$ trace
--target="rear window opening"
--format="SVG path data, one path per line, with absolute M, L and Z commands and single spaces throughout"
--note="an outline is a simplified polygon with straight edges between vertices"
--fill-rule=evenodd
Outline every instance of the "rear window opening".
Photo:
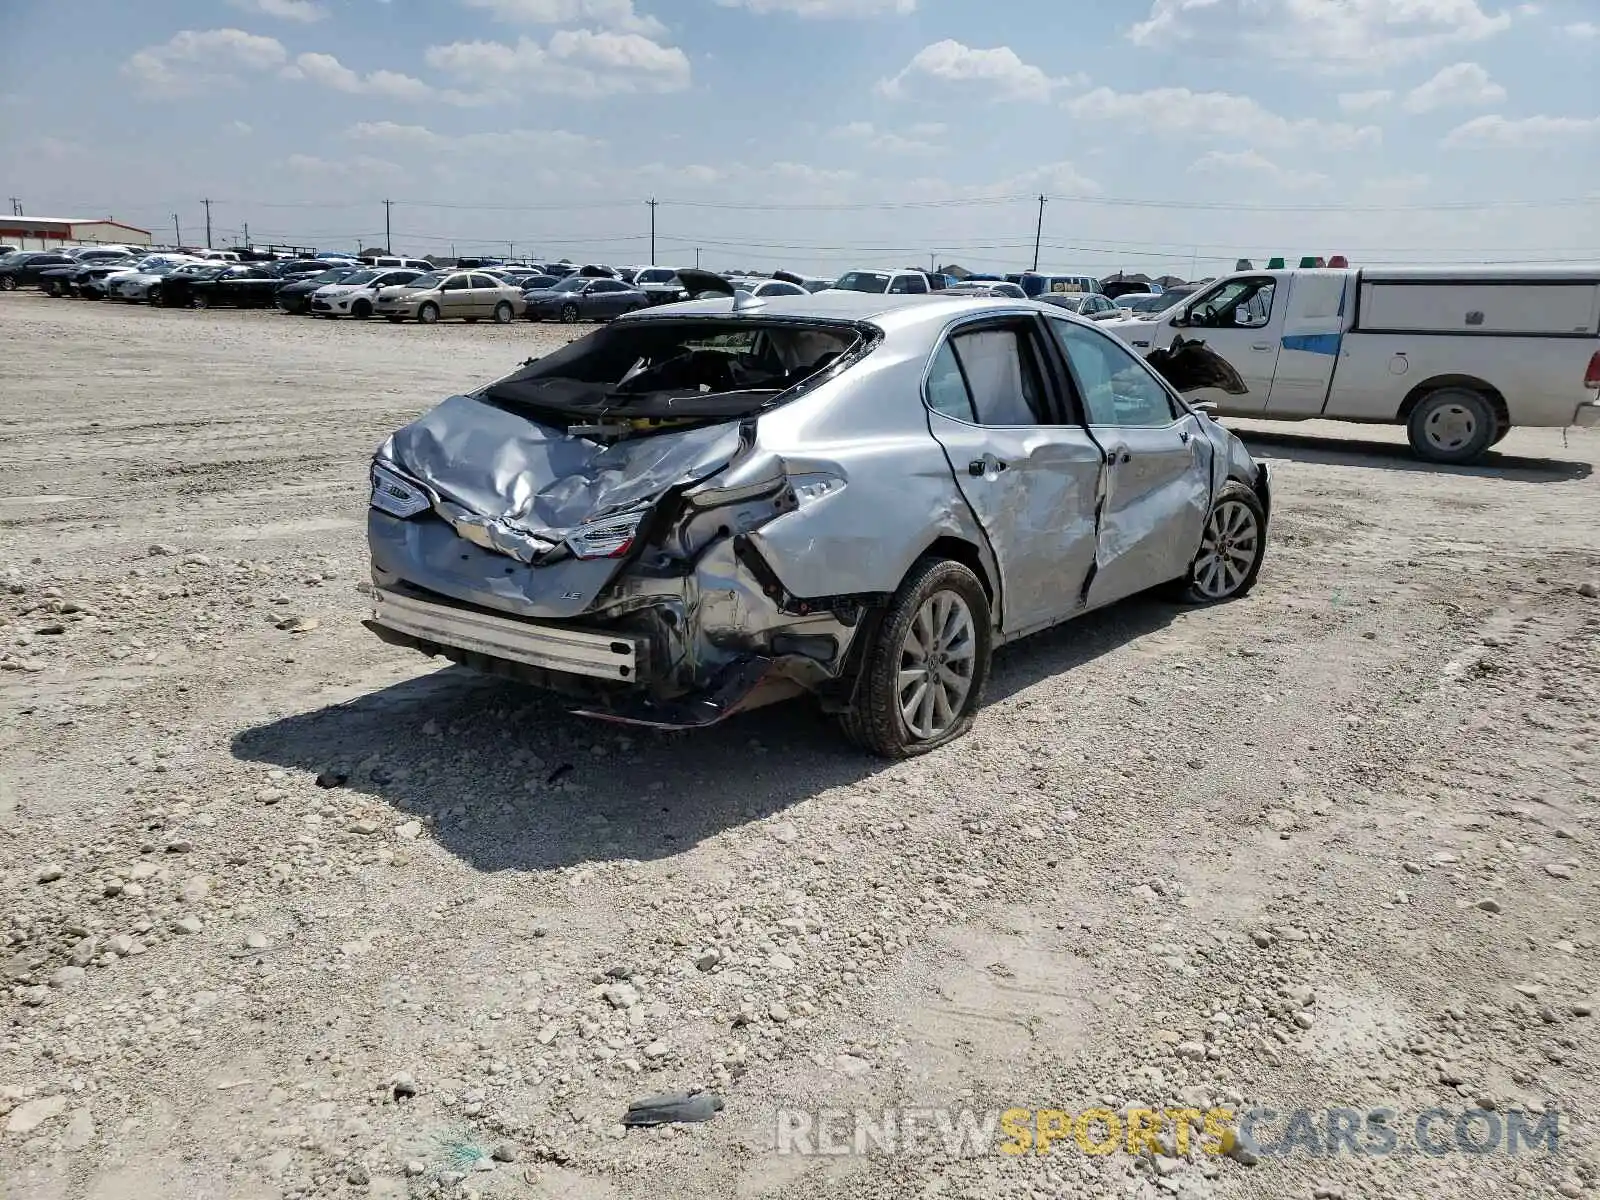
M 730 320 L 636 320 L 610 325 L 526 366 L 482 391 L 483 398 L 551 425 L 567 425 L 572 433 L 594 437 L 640 436 L 692 423 L 746 417 L 774 405 L 786 393 L 863 349 L 871 333 L 868 328 L 844 322 L 785 320 L 760 321 Z

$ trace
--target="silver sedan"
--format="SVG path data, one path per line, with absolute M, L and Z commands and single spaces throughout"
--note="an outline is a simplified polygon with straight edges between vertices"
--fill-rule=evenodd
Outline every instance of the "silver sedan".
M 1250 591 L 1263 564 L 1270 508 L 1269 474 L 1233 435 L 1180 395 L 1198 386 L 1243 391 L 1238 375 L 1200 342 L 1180 343 L 1147 361 L 1087 320 L 1033 301 L 839 293 L 765 299 L 744 295 L 656 307 L 629 315 L 473 394 L 453 396 L 385 441 L 372 464 L 368 529 L 375 597 L 368 627 L 383 640 L 557 690 L 583 715 L 660 727 L 693 728 L 796 694 L 813 694 L 857 744 L 886 758 L 916 755 L 947 743 L 972 727 L 995 647 L 1158 586 L 1193 604 L 1232 600 Z

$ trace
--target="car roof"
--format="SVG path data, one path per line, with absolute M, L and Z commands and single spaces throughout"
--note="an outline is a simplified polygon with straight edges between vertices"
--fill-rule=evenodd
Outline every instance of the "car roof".
M 700 316 L 744 317 L 753 320 L 768 318 L 804 318 L 870 322 L 888 331 L 909 330 L 919 325 L 940 326 L 958 317 L 988 313 L 1030 315 L 1042 312 L 1077 319 L 1068 309 L 1007 297 L 955 296 L 938 293 L 892 295 L 844 291 L 763 297 L 759 305 L 736 312 L 727 296 L 642 309 L 617 319 L 630 322 Z

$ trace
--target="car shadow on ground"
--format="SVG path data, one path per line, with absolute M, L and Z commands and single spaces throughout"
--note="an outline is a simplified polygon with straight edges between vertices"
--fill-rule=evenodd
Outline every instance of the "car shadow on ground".
M 396 824 L 410 816 L 432 818 L 434 839 L 480 871 L 545 870 L 586 863 L 667 858 L 727 829 L 769 816 L 832 788 L 860 782 L 891 765 L 853 749 L 815 705 L 800 700 L 754 711 L 709 729 L 686 733 L 624 728 L 570 716 L 550 695 L 452 666 L 341 703 L 291 715 L 239 732 L 230 746 L 235 758 L 321 776 L 340 812 L 353 808 L 351 790 L 392 807 Z M 999 650 L 986 697 L 993 704 L 1167 625 L 1178 608 L 1141 597 Z M 960 742 L 940 753 L 961 754 Z
M 1417 459 L 1408 445 L 1390 442 L 1268 431 L 1233 429 L 1254 456 L 1323 465 L 1337 465 L 1541 483 L 1569 482 L 1590 477 L 1594 468 L 1589 462 L 1515 456 L 1490 450 L 1478 462 L 1468 465 L 1434 464 Z

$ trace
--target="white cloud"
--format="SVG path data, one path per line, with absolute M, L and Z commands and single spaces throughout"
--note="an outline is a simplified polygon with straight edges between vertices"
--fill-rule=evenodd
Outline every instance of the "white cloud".
M 1359 126 L 1310 118 L 1290 119 L 1271 112 L 1250 97 L 1221 92 L 1193 92 L 1186 88 L 1164 88 L 1138 93 L 1121 93 L 1102 87 L 1065 102 L 1070 113 L 1084 119 L 1120 122 L 1171 137 L 1199 134 L 1230 139 L 1250 145 L 1304 147 L 1316 149 L 1345 148 L 1376 144 L 1381 140 L 1381 132 L 1376 126 Z
M 1023 61 L 1010 47 L 975 48 L 948 38 L 921 49 L 900 72 L 878 83 L 879 93 L 892 98 L 906 94 L 908 81 L 932 80 L 948 84 L 978 84 L 994 99 L 1047 100 L 1054 88 L 1071 81 L 1063 79 L 1052 79 L 1041 68 Z
M 500 76 L 518 92 L 533 91 L 589 96 L 617 93 L 679 91 L 690 85 L 691 69 L 687 56 L 677 47 L 665 46 L 643 35 L 582 29 L 556 32 L 547 45 L 525 37 L 512 44 L 488 41 L 462 42 L 428 48 L 425 58 L 431 67 L 479 81 L 485 76 Z
M 319 156 L 296 153 L 288 156 L 284 161 L 284 165 L 293 172 L 311 177 L 336 180 L 349 180 L 381 176 L 398 177 L 406 173 L 405 169 L 391 161 L 368 156 L 358 156 L 347 159 L 330 160 Z
M 832 131 L 834 136 L 848 141 L 873 152 L 896 155 L 917 155 L 937 152 L 941 147 L 933 140 L 945 133 L 945 126 L 934 123 L 924 123 L 912 126 L 906 134 L 880 129 L 869 122 L 858 121 L 849 123 Z
M 243 135 L 247 135 L 253 132 L 253 126 L 246 122 L 241 120 L 233 120 L 229 125 L 229 129 L 236 133 Z
M 312 23 L 325 19 L 328 15 L 326 10 L 312 0 L 227 0 L 232 7 L 251 14 L 304 23 Z
M 1568 37 L 1578 39 L 1600 39 L 1600 23 L 1589 21 L 1581 21 L 1568 24 L 1562 27 L 1562 33 Z
M 307 81 L 341 92 L 354 95 L 368 95 L 384 99 L 410 102 L 436 100 L 458 105 L 470 105 L 482 102 L 482 96 L 445 89 L 438 89 L 415 77 L 385 69 L 374 70 L 364 75 L 346 66 L 335 56 L 322 53 L 302 53 L 282 73 L 288 78 Z
M 1338 102 L 1341 110 L 1350 113 L 1360 113 L 1383 107 L 1393 99 L 1394 91 L 1387 89 L 1375 89 L 1338 95 Z
M 1506 98 L 1506 89 L 1492 80 L 1485 69 L 1476 63 L 1460 62 L 1443 68 L 1431 78 L 1410 91 L 1405 98 L 1404 107 L 1407 112 L 1422 113 L 1448 107 L 1465 107 L 1494 104 Z
M 555 129 L 490 131 L 477 131 L 461 135 L 442 134 L 424 126 L 403 124 L 387 121 L 357 122 L 345 131 L 345 136 L 359 141 L 376 142 L 437 154 L 459 152 L 471 155 L 508 155 L 573 153 L 593 151 L 605 145 L 602 141 L 583 135 Z
M 1448 147 L 1489 146 L 1507 148 L 1541 148 L 1600 135 L 1600 116 L 1586 118 L 1539 115 L 1521 119 L 1509 118 L 1497 114 L 1478 117 L 1459 126 L 1445 137 L 1444 144 Z
M 1146 47 L 1200 49 L 1242 57 L 1330 71 L 1380 70 L 1432 53 L 1443 47 L 1480 41 L 1505 31 L 1513 22 L 1510 12 L 1487 10 L 1484 0 L 1151 0 L 1149 15 L 1128 29 L 1131 41 Z
M 788 13 L 804 18 L 870 18 L 891 15 L 908 15 L 916 10 L 918 0 L 717 0 L 722 7 L 742 7 L 759 14 Z
M 204 31 L 181 30 L 165 43 L 138 50 L 123 64 L 122 72 L 147 94 L 170 97 L 186 95 L 203 88 L 219 86 L 235 80 L 239 71 L 264 71 L 280 65 L 288 57 L 285 48 L 275 38 L 253 35 L 237 29 L 228 28 Z
M 1188 168 L 1191 173 L 1235 178 L 1241 173 L 1252 176 L 1277 187 L 1293 190 L 1301 190 L 1322 188 L 1330 182 L 1329 177 L 1319 172 L 1295 170 L 1283 167 L 1253 150 L 1230 152 L 1213 150 L 1203 155 Z
M 1098 182 L 1082 174 L 1074 164 L 1065 160 L 1042 165 L 1002 179 L 970 185 L 963 188 L 961 193 L 970 197 L 981 197 L 1037 191 L 1060 196 L 1085 196 L 1099 194 L 1103 189 Z
M 465 7 L 486 11 L 497 20 L 507 23 L 558 25 L 585 22 L 626 32 L 653 36 L 665 33 L 665 26 L 656 18 L 635 12 L 634 0 L 460 0 Z

